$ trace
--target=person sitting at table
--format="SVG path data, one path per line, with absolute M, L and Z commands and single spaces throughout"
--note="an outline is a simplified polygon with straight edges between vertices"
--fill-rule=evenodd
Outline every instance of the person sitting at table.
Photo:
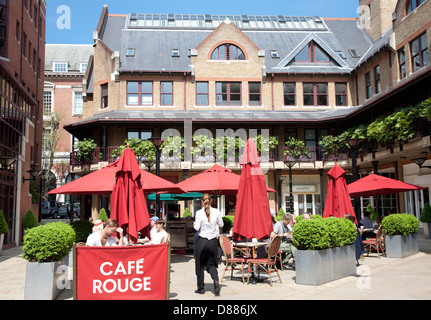
M 376 238 L 376 235 L 374 231 L 373 230 L 374 227 L 373 222 L 370 218 L 370 212 L 366 211 L 364 211 L 364 218 L 359 221 L 360 226 L 364 226 L 364 230 L 362 234 L 362 240 L 366 240 L 368 238 Z
M 108 219 L 105 223 L 104 228 L 89 235 L 86 242 L 86 246 L 118 246 L 116 245 L 123 246 L 123 229 L 119 227 L 118 222 L 113 219 Z M 114 236 L 117 231 L 120 235 L 120 238 L 118 242 Z
M 167 232 L 164 230 L 165 220 L 161 219 L 158 219 L 156 222 L 156 230 L 152 231 L 151 234 L 151 240 L 147 243 L 154 244 L 161 244 L 165 242 L 167 240 L 168 236 Z
M 305 212 L 303 215 L 303 220 L 306 220 L 311 219 L 311 214 L 309 212 Z
M 296 250 L 297 250 L 292 241 L 292 235 L 293 227 L 296 223 L 296 219 L 295 215 L 289 213 L 284 215 L 281 221 L 278 221 L 276 225 L 274 226 L 274 230 L 271 234 L 271 239 L 277 235 L 281 235 L 281 242 L 279 250 L 283 252 L 286 255 L 282 261 L 283 265 L 291 265 L 294 269 L 294 262 Z

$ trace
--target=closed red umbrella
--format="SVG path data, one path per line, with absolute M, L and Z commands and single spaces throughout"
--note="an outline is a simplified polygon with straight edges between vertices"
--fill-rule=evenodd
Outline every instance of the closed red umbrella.
M 215 195 L 230 195 L 237 194 L 240 181 L 240 176 L 232 172 L 232 170 L 223 167 L 217 164 L 216 163 L 213 167 L 187 179 L 181 182 L 177 183 L 177 186 L 186 190 L 190 192 L 196 192 L 207 193 Z M 268 192 L 275 192 L 275 190 L 268 188 Z
M 398 180 L 389 178 L 375 174 L 371 174 L 367 176 L 356 181 L 352 183 L 347 186 L 348 191 L 351 197 L 364 197 L 375 196 L 376 209 L 377 207 L 377 196 L 381 195 L 398 193 L 403 192 L 425 189 L 425 188 L 418 186 L 406 183 Z M 377 219 L 379 219 L 379 214 L 377 214 Z
M 356 218 L 355 219 L 357 224 L 357 219 L 352 205 L 345 178 L 346 172 L 340 166 L 336 165 L 327 173 L 329 179 L 328 188 L 326 197 L 324 210 L 323 215 L 324 218 L 331 216 L 339 217 L 343 217 L 347 213 L 349 213 Z
M 233 229 L 232 228 L 233 237 L 237 239 L 244 237 L 248 239 L 252 238 L 263 239 L 268 238 L 273 230 L 272 222 L 266 184 L 264 176 L 260 167 L 260 159 L 257 153 L 257 149 L 252 139 L 248 139 L 241 162 L 242 168 L 238 191 Z
M 134 153 L 132 149 L 125 148 L 117 164 L 116 180 L 111 197 L 111 218 L 117 221 L 121 228 L 128 232 L 130 240 L 135 243 L 138 237 L 138 231 L 149 237 L 149 224 L 150 220 L 144 194 L 142 189 L 141 172 Z

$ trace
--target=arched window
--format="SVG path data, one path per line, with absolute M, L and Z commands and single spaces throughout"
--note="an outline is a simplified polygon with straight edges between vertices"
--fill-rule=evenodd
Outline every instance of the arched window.
M 245 56 L 241 49 L 235 45 L 231 44 L 225 44 L 218 46 L 212 53 L 211 60 L 245 60 Z
M 409 14 L 413 11 L 426 0 L 408 0 L 407 3 L 406 12 L 407 16 Z

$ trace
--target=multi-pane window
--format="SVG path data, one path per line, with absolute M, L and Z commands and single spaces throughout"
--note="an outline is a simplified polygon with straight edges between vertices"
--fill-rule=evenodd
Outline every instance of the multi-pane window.
M 146 140 L 152 137 L 152 130 L 150 129 L 129 129 L 127 132 L 127 139 L 137 138 L 136 139 Z
M 241 105 L 241 82 L 216 82 L 216 105 L 225 106 L 236 106 Z
M 1 0 L 0 3 L 0 55 L 6 56 L 7 52 L 7 4 L 7 0 Z
M 209 89 L 208 82 L 198 82 L 200 81 L 196 82 L 196 105 L 201 106 L 205 106 L 209 105 L 209 95 L 208 91 Z
M 374 68 L 375 89 L 375 93 L 377 94 L 381 92 L 381 88 L 380 73 L 380 67 L 379 65 L 375 67 Z
M 366 99 L 367 99 L 371 98 L 372 94 L 371 77 L 370 72 L 369 72 L 365 74 L 365 81 L 366 95 Z
M 167 82 L 160 82 L 161 100 L 161 105 L 167 105 L 172 106 L 173 104 L 173 82 L 169 81 L 165 81 Z
M 311 41 L 305 48 L 301 50 L 299 54 L 295 57 L 295 62 L 303 62 L 320 63 L 324 62 L 326 63 L 331 62 L 330 58 L 315 42 Z
M 45 116 L 49 116 L 52 112 L 52 92 L 50 91 L 46 91 L 44 92 L 43 103 L 43 113 Z
M 295 99 L 295 83 L 291 82 L 284 82 L 283 85 L 284 101 L 284 105 L 287 106 L 292 106 L 296 104 Z
M 324 106 L 328 105 L 327 83 L 304 83 L 303 86 L 304 105 L 307 106 Z
M 73 110 L 73 114 L 75 115 L 84 113 L 83 112 L 83 97 L 82 92 L 80 92 L 74 91 Z
M 411 13 L 413 11 L 426 0 L 409 0 L 407 3 L 406 9 L 406 13 L 407 15 Z
M 401 79 L 405 78 L 407 74 L 406 71 L 406 62 L 405 51 L 404 46 L 402 49 L 398 50 L 398 57 L 399 65 L 400 79 Z
M 127 105 L 153 105 L 153 83 L 150 81 L 144 81 L 140 82 L 136 81 L 128 81 L 127 84 Z
M 347 84 L 345 83 L 335 83 L 336 104 L 338 106 L 347 106 Z
M 53 67 L 53 72 L 67 72 L 68 70 L 68 63 L 66 62 L 54 62 Z
M 241 49 L 235 45 L 231 44 L 225 44 L 218 46 L 213 52 L 211 58 L 211 60 L 245 60 L 245 56 Z
M 249 105 L 252 106 L 260 106 L 261 104 L 261 83 L 259 82 L 250 82 L 249 85 Z
M 411 42 L 411 49 L 412 61 L 413 71 L 417 71 L 419 69 L 424 66 L 427 66 L 429 63 L 428 49 L 427 42 L 427 37 L 426 33 L 425 33 L 420 36 Z
M 81 73 L 85 73 L 87 69 L 88 63 L 86 62 L 81 62 L 80 65 L 80 71 Z
M 108 108 L 108 84 L 102 84 L 101 87 L 101 109 Z

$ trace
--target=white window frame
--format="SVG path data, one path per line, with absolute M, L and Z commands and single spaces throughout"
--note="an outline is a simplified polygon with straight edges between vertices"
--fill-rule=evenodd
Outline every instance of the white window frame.
M 55 72 L 64 72 L 68 72 L 68 61 L 54 61 L 53 64 L 52 71 Z M 64 65 L 64 71 L 63 71 L 63 67 L 60 71 L 58 71 L 57 67 Z
M 78 115 L 82 115 L 83 113 L 83 100 L 82 91 L 74 90 L 73 91 L 73 97 L 72 114 L 73 116 Z M 81 94 L 82 102 L 81 111 L 79 112 L 77 112 L 76 105 L 76 96 L 77 94 Z

